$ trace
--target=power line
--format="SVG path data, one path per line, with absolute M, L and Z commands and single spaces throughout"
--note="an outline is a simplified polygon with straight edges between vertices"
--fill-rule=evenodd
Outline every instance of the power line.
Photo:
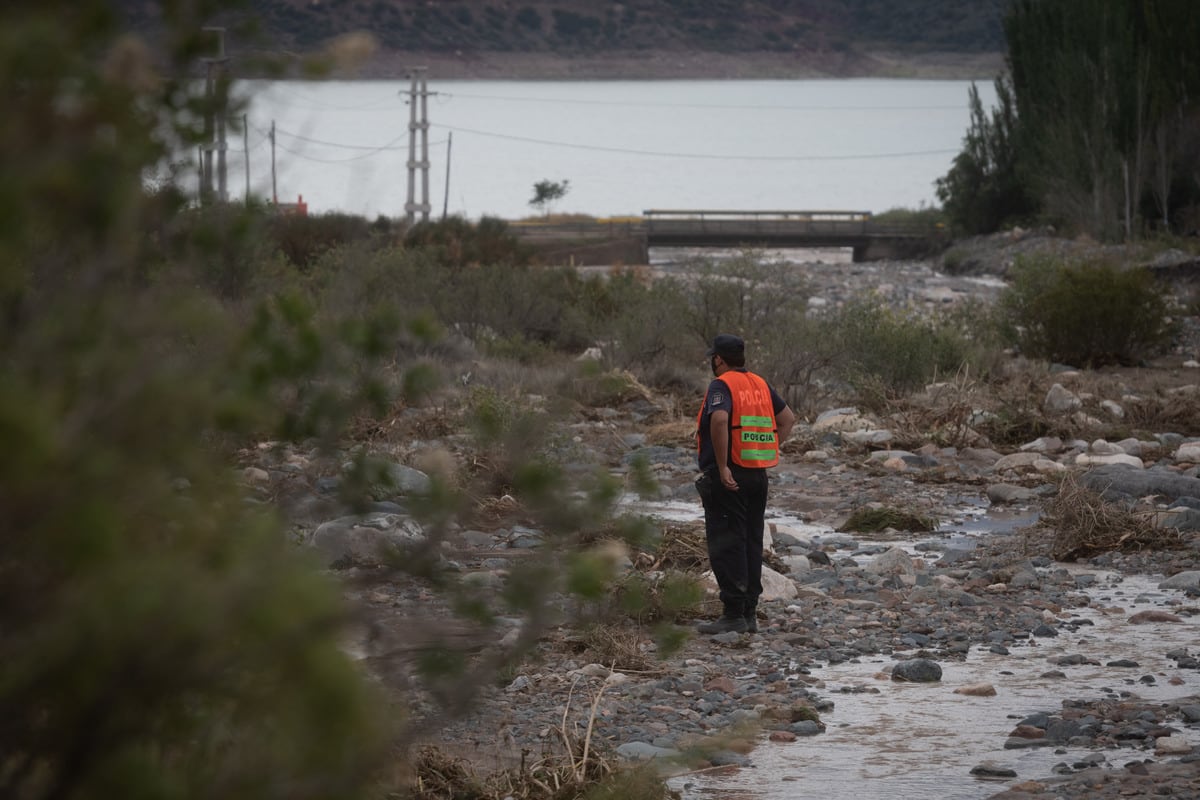
M 383 145 L 360 145 L 331 142 L 313 138 L 289 132 L 277 127 L 277 133 L 303 142 L 350 150 L 363 150 L 375 152 L 391 149 L 402 149 L 396 147 L 397 143 L 405 139 L 407 134 L 402 135 Z
M 320 158 L 288 147 L 282 144 L 277 142 L 277 146 L 282 150 L 298 158 L 305 160 L 319 163 L 332 164 L 347 163 L 367 159 L 386 151 L 382 148 L 367 152 L 359 155 L 335 159 Z M 438 142 L 433 142 L 430 144 L 437 144 L 444 143 L 445 139 Z M 394 150 L 398 148 L 391 148 Z
M 959 153 L 957 149 L 948 149 L 891 153 L 849 155 L 807 156 L 774 156 L 691 154 L 674 152 L 650 151 L 561 142 L 489 132 L 445 125 L 435 125 L 449 131 L 555 147 L 614 153 L 618 154 L 666 158 L 727 161 L 731 160 L 788 162 L 870 160 L 949 155 Z
M 940 110 L 961 112 L 967 110 L 967 104 L 945 105 L 897 106 L 850 106 L 828 105 L 718 104 L 618 101 L 490 95 L 481 95 L 468 93 L 442 92 L 445 97 L 454 98 L 497 100 L 509 102 L 519 102 L 609 106 L 649 108 L 688 108 L 718 110 L 773 110 L 822 111 L 929 111 Z
M 376 110 L 388 103 L 395 102 L 395 93 L 390 93 L 386 96 L 355 105 L 345 106 L 324 102 L 315 98 L 305 96 L 283 85 L 279 82 L 274 82 L 267 88 L 267 93 L 276 92 L 282 95 L 291 97 L 310 102 L 313 105 L 300 105 L 290 104 L 289 107 L 310 110 L 351 111 L 363 111 Z
M 359 155 L 345 158 L 333 159 L 320 158 L 285 146 L 277 141 L 277 146 L 290 154 L 310 161 L 333 164 L 350 162 L 365 159 L 377 154 L 388 151 L 399 151 L 403 149 L 396 144 L 407 137 L 406 133 L 383 145 L 373 146 L 332 142 L 304 136 L 286 131 L 277 127 L 275 133 L 284 135 L 301 142 L 339 149 L 347 150 L 366 151 Z M 254 126 L 255 130 L 266 137 L 263 141 L 268 140 L 271 135 Z M 433 145 L 445 143 L 446 139 L 429 143 Z

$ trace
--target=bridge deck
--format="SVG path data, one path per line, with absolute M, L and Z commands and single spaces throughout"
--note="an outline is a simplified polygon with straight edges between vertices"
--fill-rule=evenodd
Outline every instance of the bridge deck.
M 642 238 L 647 246 L 726 247 L 824 247 L 853 248 L 856 260 L 883 257 L 940 238 L 942 231 L 927 226 L 877 222 L 868 211 L 745 211 L 723 210 L 648 210 L 639 218 L 622 218 L 589 222 L 557 224 L 519 223 L 514 229 L 523 238 L 535 240 Z

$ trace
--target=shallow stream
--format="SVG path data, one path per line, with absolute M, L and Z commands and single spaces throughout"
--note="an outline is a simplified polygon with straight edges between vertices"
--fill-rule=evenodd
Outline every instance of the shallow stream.
M 1031 638 L 1008 645 L 1011 653 L 1003 656 L 976 645 L 963 662 L 942 661 L 943 680 L 930 684 L 893 682 L 882 672 L 897 659 L 884 654 L 811 670 L 825 684 L 816 693 L 835 702 L 835 709 L 821 714 L 827 732 L 788 743 L 763 742 L 751 753 L 753 767 L 676 777 L 670 782 L 686 799 L 769 800 L 804 796 L 851 800 L 918 797 L 967 799 L 984 798 L 1003 790 L 1005 783 L 1048 777 L 1058 763 L 1072 764 L 1100 752 L 1115 766 L 1154 755 L 1132 747 L 1107 750 L 1066 746 L 1005 750 L 1004 743 L 1019 721 L 1036 712 L 1059 712 L 1065 699 L 1116 699 L 1130 696 L 1148 701 L 1165 701 L 1200 693 L 1200 679 L 1195 672 L 1179 671 L 1164 653 L 1176 648 L 1195 647 L 1200 640 L 1195 622 L 1130 625 L 1128 618 L 1139 610 L 1169 608 L 1182 594 L 1156 588 L 1163 576 L 1132 576 L 1055 564 L 1096 576 L 1094 584 L 1079 592 L 1090 596 L 1091 606 L 1063 611 L 1062 618 L 1093 623 L 1061 626 L 1057 638 Z M 962 518 L 931 537 L 958 547 L 984 536 L 1003 535 L 1031 522 L 1032 518 L 992 518 L 980 509 L 967 508 Z M 1048 660 L 1073 653 L 1102 664 L 1125 658 L 1139 663 L 1136 668 L 1081 665 L 1061 668 L 1067 678 L 1042 677 L 1057 667 Z M 1018 778 L 998 781 L 973 777 L 969 772 L 980 763 L 1015 770 Z M 792 519 L 775 517 L 771 520 L 814 537 L 839 536 Z M 955 687 L 991 683 L 998 693 L 990 698 L 953 694 Z M 681 502 L 654 512 L 677 519 L 697 519 Z M 882 542 L 871 540 L 869 545 L 896 544 L 917 555 L 916 541 Z M 1180 734 L 1200 746 L 1200 732 L 1185 727 Z M 1168 684 L 1174 676 L 1186 681 L 1181 685 Z M 1141 682 L 1146 675 L 1155 677 L 1153 684 Z

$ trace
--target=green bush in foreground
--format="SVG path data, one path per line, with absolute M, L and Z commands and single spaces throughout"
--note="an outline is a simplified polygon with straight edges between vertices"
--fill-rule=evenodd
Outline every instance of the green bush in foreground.
M 223 308 L 217 296 L 237 292 L 239 259 L 199 246 L 194 256 L 222 259 L 212 280 L 168 280 L 164 260 L 191 257 L 146 232 L 170 230 L 177 198 L 147 193 L 140 177 L 179 140 L 192 144 L 194 115 L 171 112 L 201 106 L 194 83 L 157 77 L 149 49 L 121 34 L 110 3 L 17 4 L 0 11 L 0 83 L 11 89 L 0 140 L 8 168 L 0 197 L 0 507 L 0 797 L 24 799 L 129 797 L 329 800 L 364 796 L 384 756 L 386 739 L 380 701 L 339 645 L 346 612 L 336 588 L 296 554 L 270 513 L 246 500 L 223 455 L 229 436 L 298 426 L 321 431 L 338 414 L 321 406 L 337 376 L 320 375 L 336 345 L 298 304 L 275 303 L 248 328 Z M 179 30 L 184 52 L 197 52 L 200 25 Z M 355 385 L 347 380 L 338 405 L 349 404 Z M 364 328 L 355 352 L 370 350 Z M 196 277 L 213 264 L 194 264 Z
M 1167 299 L 1146 270 L 1124 269 L 1103 262 L 1067 263 L 1048 258 L 1021 259 L 1013 266 L 1011 282 L 999 302 L 1005 336 L 1028 356 L 1083 367 L 1135 364 L 1161 351 L 1170 338 Z

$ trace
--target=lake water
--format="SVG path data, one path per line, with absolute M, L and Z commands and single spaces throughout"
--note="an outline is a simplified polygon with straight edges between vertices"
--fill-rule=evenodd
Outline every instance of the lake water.
M 948 170 L 969 124 L 968 81 L 871 80 L 566 82 L 430 81 L 428 104 L 430 156 L 429 199 L 435 219 L 444 210 L 474 219 L 489 214 L 511 219 L 536 213 L 529 203 L 538 180 L 569 181 L 569 191 L 551 210 L 606 216 L 638 214 L 649 209 L 814 210 L 873 211 L 937 204 L 933 182 Z M 408 126 L 408 81 L 300 82 L 241 83 L 252 98 L 248 113 L 250 191 L 261 198 L 271 195 L 271 149 L 267 134 L 273 121 L 276 127 L 276 177 L 280 202 L 293 202 L 302 194 L 311 212 L 343 211 L 367 215 L 403 216 L 407 190 Z M 246 184 L 241 140 L 230 134 L 229 194 L 240 199 Z M 985 105 L 994 101 L 993 86 L 987 81 L 978 84 Z

